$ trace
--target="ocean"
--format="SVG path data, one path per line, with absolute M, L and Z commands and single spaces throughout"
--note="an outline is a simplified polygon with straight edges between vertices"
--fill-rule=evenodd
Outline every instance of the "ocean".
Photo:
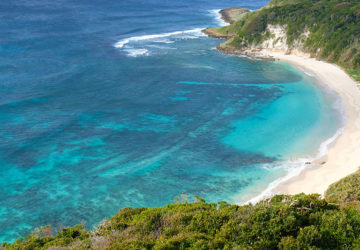
M 225 201 L 233 203 L 242 203 L 271 192 L 270 187 L 305 168 L 305 163 L 325 153 L 327 144 L 336 136 L 343 123 L 338 97 L 310 75 L 284 62 L 268 62 L 223 54 L 215 49 L 221 40 L 207 37 L 200 32 L 202 28 L 225 25 L 218 16 L 218 9 L 229 7 L 245 7 L 253 10 L 263 7 L 269 1 L 229 0 L 220 1 L 188 0 L 175 1 L 155 0 L 100 1 L 96 0 L 19 0 L 0 2 L 0 132 L 0 241 L 11 241 L 25 236 L 36 227 L 50 224 L 55 228 L 83 223 L 91 229 L 104 219 L 110 217 L 123 207 L 162 206 L 171 202 L 183 192 L 190 196 L 197 195 L 209 202 Z

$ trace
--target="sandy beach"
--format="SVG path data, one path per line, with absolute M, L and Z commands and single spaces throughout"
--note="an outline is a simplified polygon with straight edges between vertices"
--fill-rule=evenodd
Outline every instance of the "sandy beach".
M 316 78 L 338 93 L 341 98 L 341 104 L 345 110 L 346 120 L 345 126 L 342 134 L 330 145 L 326 156 L 314 162 L 305 170 L 299 175 L 279 184 L 271 193 L 295 194 L 303 192 L 307 194 L 314 193 L 324 194 L 329 185 L 358 170 L 360 163 L 360 92 L 357 82 L 352 79 L 338 66 L 311 58 L 298 55 L 286 55 L 280 52 L 268 52 L 268 54 L 276 58 L 287 62 L 291 64 L 315 75 Z
M 336 65 L 310 58 L 310 55 L 301 51 L 293 50 L 289 56 L 284 49 L 240 49 L 229 46 L 220 46 L 216 47 L 224 53 L 244 55 L 252 58 L 270 60 L 278 59 L 289 63 L 301 70 L 311 73 L 323 84 L 327 85 L 331 89 L 338 93 L 341 99 L 341 104 L 345 113 L 346 119 L 342 133 L 332 142 L 328 146 L 327 154 L 324 156 L 304 166 L 305 170 L 301 171 L 298 175 L 291 173 L 282 179 L 270 184 L 270 186 L 259 195 L 248 201 L 253 203 L 275 194 L 293 194 L 304 193 L 308 194 L 315 193 L 324 194 L 328 187 L 335 182 L 357 171 L 360 166 L 360 84 L 354 80 L 344 71 Z M 207 35 L 220 38 L 230 39 L 232 35 L 225 35 L 217 33 L 217 30 L 212 27 L 202 31 Z M 219 12 L 224 20 L 230 22 L 224 17 L 224 13 Z

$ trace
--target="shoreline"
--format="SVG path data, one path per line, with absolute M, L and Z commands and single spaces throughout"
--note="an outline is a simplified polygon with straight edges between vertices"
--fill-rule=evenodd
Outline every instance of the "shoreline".
M 305 73 L 311 73 L 316 79 L 318 84 L 324 85 L 331 90 L 336 92 L 340 99 L 340 105 L 343 110 L 343 124 L 332 137 L 323 142 L 320 146 L 318 155 L 310 162 L 302 162 L 302 167 L 293 170 L 283 177 L 271 183 L 258 195 L 245 202 L 245 204 L 257 202 L 277 194 L 285 194 L 294 195 L 300 193 L 311 194 L 318 193 L 323 196 L 330 185 L 349 175 L 359 170 L 360 163 L 360 90 L 357 82 L 350 77 L 346 72 L 342 70 L 339 66 L 302 55 L 294 54 L 287 54 L 280 51 L 262 50 L 263 53 L 276 59 L 282 61 L 287 62 Z M 322 149 L 326 150 L 322 155 Z
M 337 65 L 311 58 L 309 54 L 296 50 L 285 51 L 281 50 L 253 48 L 254 49 L 239 49 L 228 46 L 222 46 L 220 45 L 216 48 L 223 53 L 227 54 L 240 55 L 255 59 L 266 60 L 270 61 L 279 60 L 284 61 L 307 73 L 311 73 L 316 79 L 318 83 L 325 86 L 331 90 L 336 92 L 340 99 L 340 104 L 344 118 L 342 125 L 333 136 L 322 143 L 319 148 L 317 156 L 310 162 L 302 162 L 302 166 L 269 184 L 260 194 L 247 201 L 246 203 L 254 203 L 277 194 L 288 194 L 292 195 L 300 193 L 307 193 L 305 194 L 318 193 L 323 195 L 330 185 L 355 172 L 359 169 L 360 165 L 360 84 L 353 79 L 342 69 Z M 218 34 L 210 29 L 207 29 L 202 32 L 213 37 L 231 39 L 231 36 L 227 35 Z M 220 11 L 219 15 L 224 15 Z
M 360 162 L 360 91 L 358 87 L 358 83 L 354 80 L 338 66 L 311 58 L 298 55 L 288 55 L 284 53 L 268 51 L 268 54 L 279 60 L 287 62 L 302 69 L 312 73 L 319 81 L 338 94 L 341 99 L 341 105 L 344 109 L 346 119 L 342 130 L 333 142 L 329 142 L 326 154 L 313 162 L 296 176 L 293 177 L 280 183 L 273 189 L 273 193 L 295 194 L 303 192 L 307 194 L 314 193 L 324 194 L 328 187 L 339 180 L 359 170 Z

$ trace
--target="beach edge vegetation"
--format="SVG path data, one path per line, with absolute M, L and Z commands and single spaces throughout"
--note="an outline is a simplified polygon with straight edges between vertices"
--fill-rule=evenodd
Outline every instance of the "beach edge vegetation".
M 318 249 L 322 248 L 331 249 L 360 249 L 360 194 L 359 189 L 360 171 L 330 186 L 323 199 L 319 194 L 278 195 L 258 203 L 239 206 L 224 202 L 208 203 L 196 196 L 191 202 L 186 196 L 174 200 L 175 204 L 154 208 L 124 208 L 111 218 L 102 222 L 93 230 L 89 231 L 82 225 L 54 230 L 50 225 L 38 228 L 25 238 L 20 238 L 13 243 L 2 243 L 1 249 L 186 249 Z M 286 43 L 289 48 L 303 51 L 317 58 L 341 65 L 355 80 L 360 80 L 360 53 L 359 49 L 360 31 L 360 1 L 318 0 L 271 0 L 267 6 L 257 11 L 248 13 L 241 19 L 229 26 L 217 29 L 216 32 L 230 40 L 221 46 L 239 49 L 257 47 L 272 36 L 267 30 L 268 25 L 279 25 L 286 28 Z
M 359 171 L 330 186 L 324 198 L 317 194 L 278 195 L 255 204 L 250 204 L 241 206 L 229 204 L 225 202 L 207 203 L 202 199 L 195 196 L 191 201 L 184 193 L 181 198 L 175 198 L 174 203 L 163 207 L 149 208 L 124 208 L 111 218 L 102 222 L 93 231 L 87 231 L 83 225 L 59 229 L 54 236 L 54 230 L 49 226 L 38 228 L 25 238 L 21 238 L 13 243 L 3 243 L 1 249 L 150 249 L 321 249 L 360 248 L 360 196 L 358 190 L 360 175 Z

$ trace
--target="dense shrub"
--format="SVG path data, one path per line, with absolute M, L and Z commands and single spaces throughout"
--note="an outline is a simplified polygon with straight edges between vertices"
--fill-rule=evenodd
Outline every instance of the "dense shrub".
M 269 35 L 265 32 L 268 24 L 277 25 L 286 25 L 287 33 L 287 42 L 290 47 L 295 46 L 295 41 L 302 41 L 304 45 L 301 49 L 317 57 L 340 65 L 346 68 L 354 78 L 359 79 L 360 71 L 360 0 L 349 1 L 337 0 L 272 0 L 266 7 L 248 14 L 241 20 L 225 28 L 221 28 L 221 32 L 228 34 L 233 33 L 235 37 L 230 46 L 241 47 L 260 44 Z M 306 31 L 310 31 L 310 36 L 303 41 L 301 37 Z
M 279 195 L 254 205 L 237 206 L 228 204 L 224 202 L 209 204 L 202 201 L 194 203 L 181 203 L 170 205 L 160 208 L 123 208 L 113 217 L 102 223 L 93 231 L 88 232 L 80 225 L 70 228 L 65 228 L 55 236 L 34 233 L 25 239 L 20 239 L 12 244 L 3 244 L 4 249 L 46 249 L 52 247 L 64 247 L 75 249 L 221 249 L 242 249 L 246 248 L 263 249 L 313 249 L 320 248 L 335 249 L 359 246 L 360 230 L 360 211 L 349 205 L 341 206 L 323 199 L 318 195 L 308 195 L 300 194 L 295 196 Z
M 350 202 L 360 202 L 360 170 L 355 173 L 331 185 L 328 189 L 325 195 L 327 199 L 334 199 L 338 201 L 349 203 Z

